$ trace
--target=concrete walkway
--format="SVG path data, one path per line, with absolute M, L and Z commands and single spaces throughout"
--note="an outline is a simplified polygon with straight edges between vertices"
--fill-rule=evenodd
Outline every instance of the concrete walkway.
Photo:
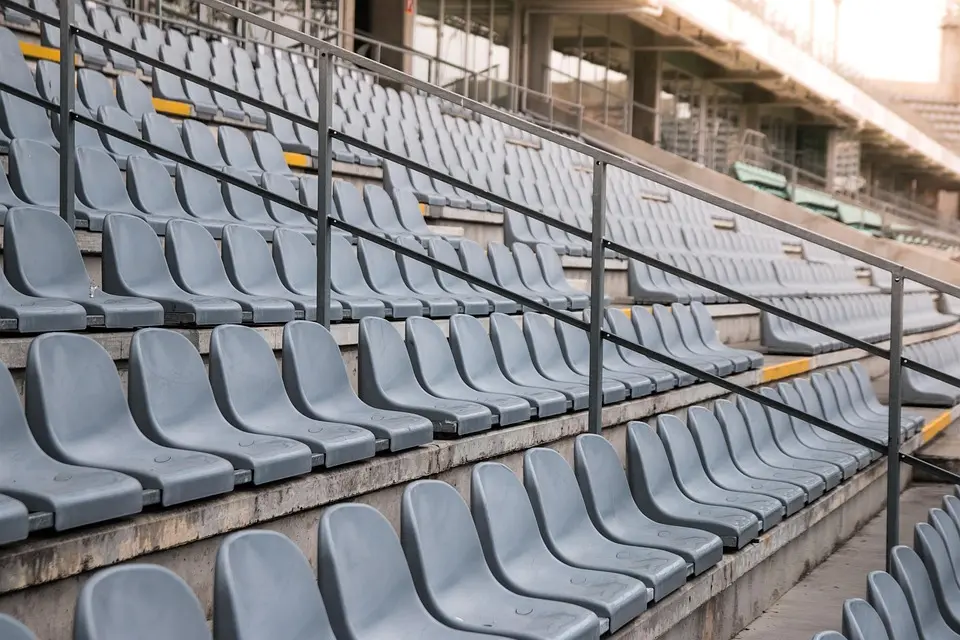
M 884 569 L 884 556 L 886 517 L 885 511 L 874 518 L 856 535 L 840 548 L 738 635 L 736 640 L 809 640 L 818 632 L 830 629 L 841 630 L 841 607 L 844 599 L 865 596 L 866 575 L 871 571 Z M 919 521 L 925 521 L 928 509 L 940 505 L 941 497 L 953 489 L 949 485 L 919 484 L 908 489 L 901 495 L 901 543 L 912 545 L 914 525 Z

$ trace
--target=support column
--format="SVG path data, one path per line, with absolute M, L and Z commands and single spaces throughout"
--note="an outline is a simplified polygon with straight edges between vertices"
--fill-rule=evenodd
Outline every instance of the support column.
M 662 84 L 662 51 L 634 50 L 632 62 L 632 79 L 633 91 L 631 97 L 634 103 L 632 107 L 632 136 L 654 145 L 659 144 L 660 130 L 660 99 Z M 633 43 L 635 47 L 651 47 L 659 43 L 660 36 L 653 31 L 636 24 L 634 28 Z
M 417 0 L 355 0 L 355 24 L 363 23 L 369 25 L 369 34 L 376 40 L 389 44 L 413 49 L 413 37 L 416 14 Z M 412 61 L 409 55 L 400 52 L 383 49 L 380 58 L 380 62 L 409 74 L 412 70 Z M 364 20 L 359 19 L 365 11 Z
M 960 99 L 960 11 L 954 7 L 953 11 L 949 9 L 941 25 L 941 38 L 940 61 L 939 84 L 944 98 L 955 100 Z
M 524 86 L 537 93 L 546 95 L 551 93 L 550 75 L 549 70 L 553 45 L 553 20 L 551 14 L 527 14 L 526 23 L 526 54 L 525 81 Z M 529 95 L 521 98 L 521 107 L 541 114 L 548 118 L 551 116 L 549 102 L 539 97 Z
M 955 221 L 960 217 L 960 192 L 954 191 L 948 191 L 940 190 L 937 195 L 937 203 L 938 217 L 941 222 L 947 223 Z
M 340 0 L 338 15 L 338 27 L 341 31 L 340 42 L 340 46 L 350 51 L 354 51 L 354 40 L 352 36 L 355 32 L 356 24 L 356 0 Z

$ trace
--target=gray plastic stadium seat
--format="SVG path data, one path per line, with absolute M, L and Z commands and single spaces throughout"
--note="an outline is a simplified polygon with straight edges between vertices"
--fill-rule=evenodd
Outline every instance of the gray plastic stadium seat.
M 43 108 L 6 93 L 0 92 L 0 128 L 9 140 L 19 139 L 36 141 L 54 147 L 58 147 L 59 143 L 54 133 L 49 115 Z
M 369 430 L 337 420 L 327 421 L 315 419 L 297 411 L 287 394 L 272 349 L 258 332 L 252 328 L 225 325 L 214 329 L 211 336 L 209 374 L 215 397 L 222 413 L 237 428 L 250 433 L 291 438 L 306 443 L 314 453 L 323 454 L 325 467 L 331 467 L 374 456 L 376 445 L 374 436 Z
M 158 303 L 145 299 L 116 296 L 105 293 L 92 284 L 86 271 L 73 233 L 64 221 L 53 212 L 37 209 L 19 208 L 8 212 L 5 228 L 4 271 L 11 285 L 25 294 L 38 297 L 65 299 L 83 306 L 88 315 L 103 316 L 106 328 L 128 328 L 163 324 L 163 309 Z M 51 255 L 59 256 L 58 260 L 50 260 Z
M 500 286 L 532 300 L 539 302 L 557 310 L 565 310 L 569 308 L 569 299 L 558 292 L 534 291 L 522 280 L 512 253 L 505 245 L 495 242 L 489 242 L 487 249 L 487 254 L 492 272 Z
M 162 640 L 173 638 L 180 640 L 211 640 L 212 636 L 208 628 L 203 610 L 195 594 L 181 578 L 167 568 L 149 564 L 126 564 L 98 571 L 82 588 L 77 603 L 74 626 L 74 640 L 126 640 L 134 636 L 146 640 Z
M 166 116 L 158 113 L 147 113 L 141 117 L 141 131 L 144 140 L 173 154 L 184 157 L 189 157 L 184 146 L 180 132 L 176 124 Z M 166 166 L 176 161 L 165 156 L 155 153 L 154 157 Z
M 395 255 L 390 249 L 375 244 L 367 240 L 359 239 L 357 243 L 357 256 L 363 275 L 372 289 L 384 296 L 419 300 L 425 314 L 435 318 L 448 317 L 458 312 L 458 304 L 454 299 L 445 295 L 439 296 L 418 293 L 411 290 L 404 281 Z
M 361 401 L 352 389 L 339 347 L 330 332 L 317 323 L 299 321 L 286 324 L 283 332 L 282 379 L 291 403 L 304 415 L 317 420 L 340 422 L 359 426 L 372 432 L 377 440 L 386 440 L 390 451 L 399 451 L 429 443 L 433 438 L 433 425 L 426 417 L 407 412 L 387 411 L 375 408 Z M 223 379 L 229 382 L 226 372 Z
M 845 636 L 837 632 L 833 631 L 825 631 L 816 634 L 811 640 L 848 640 Z
M 610 571 L 628 575 L 640 580 L 652 590 L 652 601 L 658 601 L 684 584 L 687 572 L 686 562 L 676 554 L 648 547 L 627 545 L 615 542 L 602 535 L 592 523 L 572 469 L 558 452 L 545 448 L 535 448 L 525 452 L 523 481 L 544 541 L 552 554 L 567 564 L 587 569 Z
M 219 410 L 200 353 L 183 334 L 163 329 L 148 329 L 136 332 L 131 343 L 129 361 L 128 401 L 134 418 L 143 433 L 156 443 L 169 447 L 206 452 L 229 460 L 236 469 L 252 470 L 254 484 L 262 484 L 309 473 L 312 468 L 310 450 L 302 444 L 287 438 L 242 432 L 227 422 Z
M 428 265 L 397 253 L 396 258 L 404 281 L 411 290 L 418 294 L 439 298 L 450 297 L 450 293 L 440 286 L 436 276 L 436 272 Z M 452 295 L 458 305 L 458 311 L 472 315 L 488 315 L 491 310 L 491 302 L 480 296 L 475 292 L 471 291 L 466 295 Z M 413 236 L 405 236 L 396 239 L 397 243 L 410 250 L 422 255 L 426 255 L 427 251 Z
M 281 533 L 263 530 L 248 530 L 230 534 L 222 543 L 217 553 L 214 582 L 213 627 L 216 640 L 250 640 L 269 637 L 308 637 L 312 640 L 334 640 L 335 636 L 316 582 L 316 574 L 296 544 Z
M 13 190 L 9 182 L 5 171 L 0 171 L 0 222 L 5 219 L 6 210 L 21 206 L 29 206 Z
M 256 177 L 263 173 L 263 168 L 258 164 L 249 139 L 245 133 L 234 127 L 223 125 L 218 128 L 218 148 L 223 158 L 228 165 L 247 172 Z
M 890 551 L 892 576 L 900 586 L 906 599 L 922 640 L 957 640 L 960 636 L 947 624 L 938 606 L 931 581 L 923 562 L 913 549 L 904 545 L 898 545 Z
M 276 298 L 249 295 L 237 290 L 230 282 L 220 258 L 214 238 L 198 224 L 184 220 L 173 220 L 168 223 L 164 246 L 165 256 L 172 275 L 179 286 L 191 293 L 225 298 L 238 302 L 245 313 L 251 314 L 253 324 L 280 324 L 294 319 L 294 307 L 290 302 Z
M 514 319 L 502 314 L 491 314 L 490 319 L 490 338 L 501 369 L 506 377 L 517 385 L 551 389 L 562 392 L 572 404 L 572 408 L 576 411 L 587 407 L 589 393 L 587 385 L 582 382 L 563 382 L 546 377 L 537 368 L 530 353 L 523 331 Z M 625 390 L 621 384 L 621 389 Z
M 532 361 L 538 372 L 548 379 L 563 383 L 577 383 L 589 385 L 589 376 L 574 372 L 567 363 L 555 332 L 547 316 L 536 313 L 526 313 L 523 317 L 523 335 Z M 604 374 L 601 385 L 603 404 L 623 401 L 628 396 L 628 385 Z
M 590 299 L 588 294 L 575 290 L 568 285 L 564 290 L 557 289 L 545 280 L 541 265 L 534 251 L 529 246 L 521 244 L 513 249 L 513 256 L 522 282 L 533 291 L 546 297 L 551 297 L 558 294 L 566 298 L 568 310 L 581 310 L 589 307 Z M 543 246 L 548 251 L 552 251 L 549 247 Z
M 648 425 L 642 422 L 631 422 L 628 427 L 627 446 L 627 472 L 632 493 L 640 509 L 653 518 L 664 523 L 699 528 L 718 535 L 723 541 L 725 547 L 738 549 L 757 537 L 760 529 L 760 522 L 756 516 L 739 508 L 711 505 L 692 499 L 681 489 L 679 480 L 675 478 L 662 441 Z M 694 460 L 684 460 L 683 464 L 700 464 Z
M 53 513 L 53 527 L 59 531 L 138 513 L 142 505 L 142 489 L 140 484 L 129 476 L 106 470 L 65 464 L 50 457 L 38 445 L 26 420 L 14 382 L 9 372 L 4 368 L 0 374 L 0 455 L 0 492 L 22 502 L 29 510 Z
M 342 640 L 392 640 L 398 637 L 428 640 L 492 640 L 494 636 L 457 630 L 440 623 L 426 610 L 418 595 L 397 535 L 385 517 L 369 505 L 349 503 L 337 505 L 325 510 L 320 520 L 318 540 L 319 587 L 336 637 Z
M 523 398 L 529 403 L 536 417 L 543 418 L 564 413 L 570 403 L 565 395 L 554 389 L 517 384 L 505 377 L 497 362 L 497 357 L 486 330 L 477 319 L 461 314 L 451 317 L 449 327 L 449 343 L 458 369 L 462 378 L 469 386 L 481 392 L 507 394 Z
M 133 216 L 118 214 L 108 215 L 104 227 L 102 245 L 102 278 L 104 291 L 111 294 L 144 298 L 158 302 L 167 314 L 186 314 L 189 318 L 189 323 L 204 326 L 242 322 L 242 310 L 236 302 L 227 299 L 190 294 L 178 287 L 172 278 L 164 258 L 163 251 L 156 235 L 145 222 Z
M 0 614 L 0 636 L 7 640 L 36 640 L 35 635 L 24 625 L 15 619 L 4 614 Z
M 633 350 L 619 346 L 615 346 L 620 358 L 624 360 L 628 365 L 644 368 L 662 369 L 670 373 L 675 379 L 677 386 L 686 386 L 696 382 L 696 378 L 692 375 L 670 366 L 651 359 Z M 609 329 L 615 335 L 631 342 L 638 343 L 637 332 L 631 320 L 623 310 L 611 307 L 606 307 L 604 315 L 604 327 Z
M 570 298 L 571 302 L 571 309 L 582 303 L 584 308 L 589 306 L 590 297 L 588 293 L 575 289 L 569 282 L 564 274 L 562 264 L 556 252 L 547 245 L 537 244 L 535 248 L 537 259 L 545 281 L 551 288 Z
M 843 607 L 843 634 L 850 640 L 890 640 L 886 630 L 880 617 L 874 608 L 864 600 L 859 598 L 853 598 L 845 601 Z
M 384 294 L 374 290 L 368 284 L 355 252 L 348 240 L 343 237 L 334 235 L 330 238 L 331 258 L 331 286 L 333 290 L 349 298 L 378 301 L 383 304 L 389 317 L 396 319 L 422 315 L 423 311 L 423 303 L 411 297 L 401 297 Z
M 27 419 L 39 445 L 51 456 L 65 463 L 115 470 L 132 476 L 146 489 L 160 489 L 162 505 L 167 506 L 231 491 L 234 483 L 233 466 L 221 458 L 203 453 L 168 448 L 153 443 L 140 432 L 130 412 L 114 362 L 103 348 L 87 336 L 53 333 L 37 337 L 31 345 L 27 358 L 25 402 Z
M 794 438 L 788 440 L 774 435 L 761 406 L 753 401 L 738 396 L 736 406 L 726 400 L 718 400 L 714 406 L 714 412 L 727 445 L 738 468 L 748 475 L 791 483 L 802 488 L 806 495 L 807 503 L 816 500 L 826 491 L 835 488 L 843 479 L 843 472 L 838 465 L 813 457 L 816 452 L 806 448 Z M 852 472 L 856 470 L 855 461 L 851 461 Z M 797 455 L 789 455 L 788 450 Z
M 442 329 L 434 321 L 420 317 L 407 319 L 405 323 L 405 342 L 413 369 L 422 388 L 432 395 L 449 400 L 461 400 L 473 402 L 487 407 L 496 419 L 496 424 L 502 427 L 526 421 L 531 418 L 531 408 L 529 403 L 521 397 L 477 391 L 468 386 L 460 376 L 449 345 Z
M 954 497 L 946 496 L 942 500 L 944 509 L 935 508 L 928 511 L 928 522 L 939 535 L 945 546 L 947 552 L 949 565 L 948 573 L 957 574 L 957 567 L 960 567 L 960 528 L 948 511 L 951 507 L 947 504 L 954 501 Z
M 753 351 L 729 347 L 721 342 L 711 316 L 706 307 L 701 302 L 692 302 L 689 306 L 681 305 L 676 305 L 671 308 L 684 344 L 696 354 L 709 355 L 726 358 L 734 363 L 736 372 L 740 372 L 755 368 L 761 367 L 763 363 L 763 355 Z
M 170 180 L 168 173 L 160 161 L 149 157 L 136 156 L 129 159 L 126 174 L 127 189 L 132 201 L 137 208 L 157 218 L 165 219 L 178 218 L 191 220 L 201 225 L 216 238 L 220 238 L 223 225 L 234 220 L 231 218 L 224 220 L 197 218 L 186 212 L 180 203 L 174 185 Z
M 119 168 L 112 158 L 103 150 L 94 148 L 83 147 L 76 149 L 76 194 L 89 209 L 76 212 L 77 218 L 85 222 L 87 228 L 93 231 L 102 231 L 104 219 L 108 213 L 123 213 L 143 218 L 156 233 L 163 233 L 166 220 L 141 212 L 131 201 Z
M 312 238 L 316 238 L 316 218 L 309 218 L 304 214 L 285 205 L 265 198 L 264 203 L 270 217 L 281 225 L 295 228 L 302 233 Z M 285 198 L 295 203 L 298 202 L 299 196 L 295 187 L 285 175 L 266 172 L 259 175 L 263 188 L 275 195 Z M 334 229 L 333 233 L 344 233 L 338 229 Z
M 316 249 L 302 233 L 289 229 L 280 228 L 275 232 L 272 244 L 272 253 L 278 275 L 286 288 L 299 295 L 315 296 L 317 289 L 317 272 Z M 384 303 L 377 299 L 347 296 L 331 289 L 331 298 L 336 300 L 341 306 L 345 317 L 355 320 L 368 316 L 384 317 L 385 313 Z
M 253 152 L 263 170 L 290 176 L 292 178 L 294 175 L 286 161 L 283 150 L 278 141 L 274 136 L 264 131 L 254 131 L 251 137 Z
M 880 403 L 874 391 L 872 383 L 866 370 L 860 363 L 854 362 L 848 367 L 844 366 L 837 369 L 839 375 L 846 384 L 848 392 L 852 399 L 855 410 L 863 417 L 878 419 L 885 421 L 889 419 L 889 407 Z M 902 423 L 911 430 L 919 430 L 925 423 L 923 416 L 904 412 L 901 417 Z
M 489 429 L 492 423 L 492 414 L 489 409 L 473 402 L 445 400 L 426 392 L 418 382 L 401 336 L 388 322 L 382 319 L 368 317 L 360 321 L 358 361 L 359 396 L 365 402 L 379 408 L 395 411 L 413 412 L 428 418 L 434 425 L 435 432 L 463 435 Z
M 399 218 L 394 202 L 386 191 L 378 185 L 365 185 L 363 189 L 363 200 L 370 219 L 376 227 L 391 236 L 395 237 L 412 235 L 413 232 L 403 226 Z M 436 235 L 431 233 L 420 238 L 421 240 Z
M 744 451 L 735 452 L 731 449 L 725 437 L 719 421 L 709 409 L 698 406 L 687 410 L 687 425 L 700 456 L 700 460 L 709 478 L 717 485 L 727 490 L 765 495 L 774 498 L 779 501 L 784 509 L 784 517 L 789 517 L 802 508 L 807 501 L 805 490 L 796 484 L 777 479 L 752 476 L 742 471 L 734 462 L 735 453 L 747 455 L 746 448 L 755 453 L 749 439 L 739 442 Z M 727 403 L 727 408 L 734 413 L 738 413 L 731 403 Z
M 628 264 L 628 294 L 636 303 L 661 303 L 668 304 L 688 301 L 689 297 L 686 293 L 665 280 L 665 273 L 636 260 L 631 259 Z
M 479 296 L 489 302 L 491 312 L 510 313 L 515 313 L 519 311 L 520 305 L 495 293 L 472 288 L 465 280 L 439 270 L 434 271 L 438 282 L 443 289 L 458 298 L 465 297 Z M 429 256 L 451 267 L 458 269 L 463 269 L 459 255 L 453 245 L 441 237 L 427 239 L 427 251 Z
M 720 537 L 700 527 L 664 523 L 650 518 L 647 513 L 639 509 L 638 502 L 633 496 L 616 451 L 611 443 L 601 436 L 589 434 L 576 437 L 574 448 L 574 466 L 577 479 L 588 512 L 594 524 L 603 535 L 619 543 L 653 548 L 675 553 L 684 559 L 694 574 L 698 575 L 717 563 L 722 557 L 723 544 Z
M 599 621 L 596 615 L 578 606 L 519 595 L 502 586 L 493 575 L 485 562 L 480 540 L 466 504 L 454 488 L 440 481 L 422 480 L 408 485 L 403 494 L 401 509 L 401 542 L 419 594 L 427 609 L 443 623 L 464 630 L 484 633 L 499 632 L 518 639 L 531 640 L 547 639 L 575 640 L 599 638 Z
M 221 191 L 221 184 L 214 177 L 189 168 L 182 164 L 177 166 L 176 175 L 176 191 L 180 201 L 186 211 L 200 220 L 216 221 L 222 225 L 241 222 L 228 210 Z M 272 222 L 266 224 L 258 222 L 244 221 L 244 225 L 253 227 L 267 238 L 271 238 L 276 228 L 276 223 Z
M 285 288 L 279 278 L 271 253 L 271 249 L 261 235 L 254 229 L 242 225 L 230 224 L 223 228 L 221 247 L 221 258 L 226 272 L 233 285 L 246 294 L 280 299 L 289 301 L 303 319 L 317 320 L 317 296 L 305 296 L 296 294 Z M 337 321 L 342 319 L 343 313 L 342 308 L 336 300 L 331 300 L 330 320 Z
M 10 182 L 16 194 L 31 206 L 36 206 L 53 211 L 59 215 L 59 172 L 50 172 L 49 167 L 59 165 L 59 154 L 49 145 L 34 140 L 20 138 L 12 141 L 8 156 Z M 85 224 L 84 217 L 90 213 L 90 209 L 79 202 L 75 195 L 75 210 L 78 220 L 78 226 Z
M 196 120 L 186 119 L 180 124 L 180 133 L 184 148 L 190 158 L 211 168 L 222 168 L 227 165 L 221 154 L 217 143 L 207 125 Z
M 128 74 L 122 74 L 116 78 L 117 100 L 121 108 L 134 119 L 140 128 L 143 116 L 156 112 L 149 89 L 136 77 Z
M 713 352 L 701 353 L 696 352 L 684 342 L 676 319 L 670 308 L 655 303 L 652 308 L 653 317 L 659 330 L 661 344 L 663 349 L 658 348 L 657 350 L 687 362 L 702 369 L 715 368 L 716 375 L 725 376 L 732 374 L 735 370 L 735 363 L 731 358 L 720 355 Z M 640 316 L 634 321 L 645 320 L 645 316 Z M 642 334 L 643 338 L 647 334 Z
M 140 133 L 133 118 L 123 110 L 118 107 L 108 106 L 101 106 L 97 114 L 97 120 L 103 124 L 118 130 L 123 133 L 138 139 L 140 138 Z M 132 156 L 148 156 L 147 150 L 132 143 L 123 141 L 116 137 L 101 133 L 101 139 L 105 148 L 111 155 L 121 170 L 126 170 L 128 159 Z M 172 162 L 168 160 L 164 164 L 172 167 Z
M 4 274 L 0 271 L 0 319 L 8 321 L 12 320 L 16 322 L 16 327 L 11 329 L 19 333 L 43 333 L 53 331 L 83 330 L 86 326 L 87 314 L 83 307 L 73 302 L 66 300 L 28 296 L 13 288 Z
M 0 545 L 27 539 L 29 529 L 28 512 L 26 506 L 17 500 L 0 494 Z
M 572 567 L 554 557 L 542 539 L 529 499 L 520 481 L 509 468 L 499 463 L 485 462 L 473 466 L 471 478 L 471 510 L 487 563 L 499 581 L 513 591 L 535 598 L 545 598 L 578 605 L 593 611 L 601 620 L 606 619 L 611 633 L 616 631 L 644 611 L 650 598 L 645 585 L 637 579 L 619 573 Z
M 719 485 L 706 472 L 690 430 L 675 415 L 665 414 L 657 417 L 657 431 L 673 472 L 674 479 L 684 494 L 692 500 L 704 504 L 730 508 L 753 514 L 760 522 L 761 531 L 766 531 L 781 521 L 784 513 L 784 507 L 779 501 L 764 494 L 727 489 Z
M 915 524 L 914 535 L 914 548 L 922 561 L 928 574 L 939 611 L 947 625 L 955 632 L 960 628 L 960 590 L 945 540 L 936 528 L 923 522 Z M 941 522 L 941 530 L 944 525 L 952 528 L 956 536 L 956 528 L 946 513 L 938 509 L 931 509 L 929 516 L 932 520 L 935 511 Z

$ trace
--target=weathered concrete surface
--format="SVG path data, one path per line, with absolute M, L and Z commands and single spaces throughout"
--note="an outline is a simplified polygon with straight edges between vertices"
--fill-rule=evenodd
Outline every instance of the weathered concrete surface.
M 883 511 L 833 554 L 736 636 L 736 640 L 807 640 L 820 631 L 841 628 L 842 604 L 847 598 L 864 597 L 867 573 L 885 568 L 885 511 Z M 910 487 L 901 496 L 900 540 L 908 544 L 912 542 L 914 524 L 926 520 L 928 509 L 939 505 L 942 496 L 952 490 L 947 485 L 923 484 Z
M 960 474 L 960 420 L 953 422 L 941 433 L 919 450 L 917 454 L 920 458 L 954 473 Z M 936 480 L 921 469 L 916 476 L 917 481 L 930 481 L 935 482 Z

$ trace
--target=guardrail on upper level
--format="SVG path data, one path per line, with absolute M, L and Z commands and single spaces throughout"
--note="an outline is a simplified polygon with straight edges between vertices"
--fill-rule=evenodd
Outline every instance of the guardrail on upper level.
M 903 357 L 902 331 L 904 282 L 907 278 L 960 298 L 960 288 L 736 203 L 650 168 L 540 127 L 531 122 L 412 77 L 387 66 L 244 11 L 219 0 L 198 0 L 211 8 L 268 29 L 315 49 L 321 115 L 316 122 L 147 56 L 74 25 L 74 2 L 61 2 L 59 21 L 8 0 L 0 0 L 0 6 L 9 5 L 36 20 L 60 26 L 60 105 L 0 82 L 0 90 L 59 115 L 60 165 L 60 205 L 62 217 L 74 227 L 74 131 L 77 123 L 141 148 L 310 217 L 318 217 L 317 252 L 318 320 L 329 326 L 331 228 L 337 228 L 501 296 L 588 333 L 590 348 L 589 387 L 589 428 L 598 434 L 601 430 L 603 340 L 672 367 L 724 389 L 887 455 L 888 509 L 888 545 L 896 544 L 898 535 L 899 462 L 905 462 L 954 483 L 960 483 L 959 476 L 901 451 L 901 373 L 903 366 L 960 388 L 959 379 Z M 890 361 L 888 441 L 886 445 L 802 411 L 603 329 L 604 256 L 608 250 L 648 265 Z M 607 172 L 610 167 L 651 180 L 670 189 L 856 259 L 893 274 L 889 350 L 854 338 L 761 300 L 693 274 L 605 237 Z M 424 174 L 591 243 L 591 313 L 588 323 L 336 218 L 329 211 L 332 192 L 331 142 L 336 139 Z M 175 75 L 304 126 L 316 128 L 321 137 L 318 196 L 321 213 L 186 157 L 149 143 L 75 112 L 75 37 L 85 39 Z M 383 78 L 446 101 L 591 158 L 593 170 L 592 227 L 589 232 L 428 167 L 332 129 L 334 57 Z

